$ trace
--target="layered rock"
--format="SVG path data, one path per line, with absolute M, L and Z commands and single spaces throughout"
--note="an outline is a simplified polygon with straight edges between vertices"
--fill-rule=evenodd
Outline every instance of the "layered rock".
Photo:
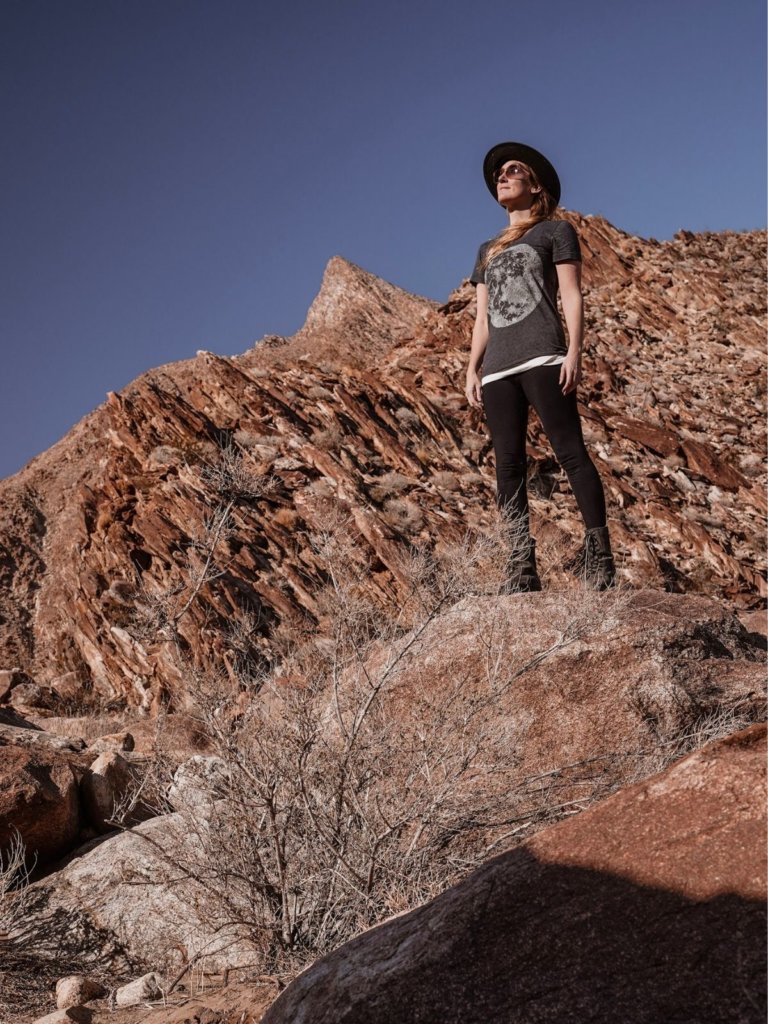
M 0 486 L 0 665 L 20 665 L 44 687 L 65 674 L 102 700 L 145 707 L 185 691 L 185 671 L 174 647 L 151 614 L 153 601 L 201 568 L 200 537 L 205 519 L 225 507 L 230 517 L 216 556 L 223 573 L 203 585 L 178 625 L 189 656 L 198 666 L 223 665 L 235 676 L 239 668 L 223 641 L 228 629 L 254 618 L 249 660 L 270 664 L 297 615 L 320 621 L 313 593 L 323 576 L 307 537 L 322 528 L 328 508 L 348 509 L 370 599 L 393 608 L 404 598 L 398 558 L 411 541 L 438 547 L 472 527 L 483 531 L 495 516 L 493 455 L 485 422 L 464 398 L 464 378 L 473 318 L 474 290 L 465 282 L 441 307 L 389 285 L 340 258 L 332 259 L 304 328 L 292 339 L 266 338 L 247 353 L 229 358 L 208 353 L 147 372 L 82 420 L 66 437 Z M 587 331 L 580 405 L 590 448 L 606 486 L 620 577 L 633 586 L 717 595 L 739 610 L 764 605 L 762 523 L 766 511 L 763 406 L 763 232 L 680 233 L 669 243 L 632 237 L 599 218 L 567 213 L 583 240 Z M 572 497 L 534 414 L 529 429 L 531 507 L 538 536 L 576 546 L 583 529 Z M 220 471 L 232 451 L 238 456 L 239 484 Z
M 524 845 L 493 860 L 430 903 L 372 929 L 313 965 L 288 987 L 263 1017 L 263 1024 L 385 1024 L 395 1020 L 440 1024 L 451 1019 L 473 1024 L 502 1021 L 512 1024 L 567 1020 L 656 1024 L 660 1021 L 757 1022 L 765 1020 L 765 726 L 755 726 L 694 753 L 653 778 L 627 788 L 580 814 L 538 834 Z

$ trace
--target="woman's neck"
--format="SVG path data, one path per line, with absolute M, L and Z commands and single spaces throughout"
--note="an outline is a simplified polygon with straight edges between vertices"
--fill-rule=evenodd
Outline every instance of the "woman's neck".
M 528 221 L 531 216 L 531 208 L 512 210 L 508 211 L 509 223 L 509 227 L 518 226 Z

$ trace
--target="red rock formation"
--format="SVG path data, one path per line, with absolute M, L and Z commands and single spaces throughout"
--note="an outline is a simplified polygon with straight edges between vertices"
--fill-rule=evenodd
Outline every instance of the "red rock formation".
M 547 1021 L 652 1024 L 662 1021 L 757 1022 L 765 1020 L 765 726 L 758 725 L 708 746 L 671 766 L 666 772 L 621 791 L 575 817 L 542 832 L 521 847 L 496 858 L 427 905 L 375 927 L 316 963 L 294 981 L 265 1014 L 263 1024 L 386 1024 L 395 1021 L 532 1024 Z
M 585 600 L 582 594 L 530 594 L 521 607 L 519 595 L 505 599 L 477 597 L 463 599 L 422 628 L 415 644 L 410 633 L 401 640 L 406 653 L 392 673 L 382 700 L 399 726 L 426 720 L 458 680 L 466 693 L 483 694 L 490 686 L 497 691 L 492 710 L 505 746 L 514 745 L 518 789 L 505 810 L 510 817 L 516 802 L 518 814 L 541 805 L 542 777 L 554 783 L 552 802 L 579 801 L 588 778 L 598 785 L 626 782 L 632 775 L 636 751 L 672 756 L 675 743 L 687 736 L 688 749 L 706 742 L 707 719 L 723 718 L 719 731 L 765 717 L 765 664 L 763 650 L 753 644 L 737 618 L 709 597 L 632 590 L 616 601 Z M 379 661 L 392 661 L 392 650 L 374 653 L 367 663 L 369 679 L 378 679 Z M 494 748 L 488 739 L 488 756 L 494 760 Z M 391 765 L 393 781 L 400 765 Z M 484 793 L 493 780 L 484 780 Z
M 77 780 L 70 761 L 65 754 L 48 749 L 0 745 L 0 850 L 5 851 L 17 832 L 23 840 L 30 863 L 44 864 L 72 848 L 80 827 L 80 809 Z
M 313 594 L 320 572 L 306 536 L 318 528 L 329 505 L 350 509 L 371 597 L 390 606 L 401 599 L 397 555 L 405 542 L 456 539 L 469 526 L 480 529 L 495 516 L 493 459 L 487 430 L 478 410 L 468 408 L 463 391 L 473 312 L 474 290 L 465 282 L 442 307 L 402 291 L 337 257 L 331 260 L 304 327 L 292 340 L 268 337 L 240 357 L 206 354 L 145 373 L 77 424 L 62 440 L 0 485 L 0 668 L 19 665 L 45 685 L 68 671 L 110 700 L 148 707 L 164 690 L 184 690 L 184 680 L 172 647 L 159 633 L 138 635 L 132 617 L 141 596 L 172 587 L 194 554 L 201 523 L 228 494 L 210 468 L 227 442 L 235 445 L 250 473 L 274 475 L 275 488 L 237 500 L 231 510 L 232 532 L 220 549 L 227 571 L 203 588 L 179 627 L 195 661 L 232 667 L 221 646 L 222 630 L 250 614 L 258 618 L 253 654 L 271 660 L 276 637 L 300 614 L 316 615 Z M 716 595 L 738 610 L 762 607 L 766 588 L 763 572 L 765 495 L 762 352 L 763 232 L 680 233 L 671 242 L 638 239 L 597 218 L 568 213 L 582 237 L 587 320 L 585 372 L 580 394 L 586 436 L 607 490 L 616 552 L 623 580 L 637 586 Z M 533 522 L 538 535 L 579 541 L 582 530 L 575 503 L 534 415 L 529 433 Z

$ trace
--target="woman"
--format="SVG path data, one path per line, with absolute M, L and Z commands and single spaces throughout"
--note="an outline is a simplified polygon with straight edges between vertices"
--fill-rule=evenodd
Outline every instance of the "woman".
M 580 247 L 577 233 L 569 221 L 553 219 L 560 199 L 560 182 L 554 167 L 542 153 L 522 143 L 506 142 L 493 147 L 484 158 L 483 173 L 490 192 L 508 214 L 509 226 L 480 246 L 471 279 L 477 290 L 477 310 L 466 382 L 466 395 L 471 405 L 484 407 L 495 450 L 498 506 L 509 529 L 512 570 L 506 588 L 509 592 L 542 590 L 535 559 L 535 540 L 530 536 L 526 476 L 526 436 L 529 404 L 535 408 L 561 467 L 565 470 L 585 524 L 585 543 L 574 566 L 592 588 L 601 591 L 615 584 L 615 570 L 606 520 L 606 505 L 602 483 L 584 443 L 575 390 L 581 378 L 583 320 Z M 557 305 L 558 288 L 568 332 L 567 344 Z

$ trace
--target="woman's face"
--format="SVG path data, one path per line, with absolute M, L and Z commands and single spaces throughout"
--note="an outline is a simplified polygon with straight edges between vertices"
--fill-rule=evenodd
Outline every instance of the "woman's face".
M 528 207 L 534 195 L 540 191 L 540 186 L 532 186 L 529 167 L 519 161 L 509 160 L 500 165 L 495 174 L 497 198 L 500 204 L 506 208 L 509 202 L 514 208 Z

